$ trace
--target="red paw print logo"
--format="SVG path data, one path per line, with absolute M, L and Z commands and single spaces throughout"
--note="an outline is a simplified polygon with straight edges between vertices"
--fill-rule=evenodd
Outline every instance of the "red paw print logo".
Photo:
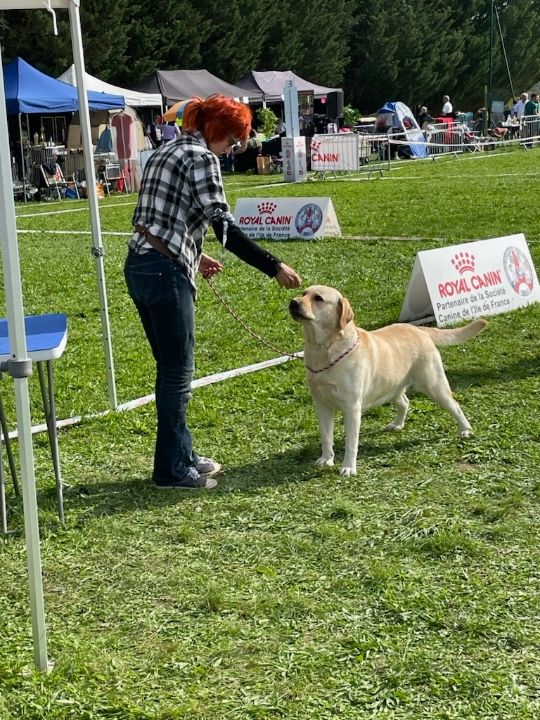
M 266 201 L 258 204 L 257 206 L 259 214 L 271 214 L 276 210 L 277 204 L 270 201 Z
M 466 252 L 459 252 L 453 257 L 451 261 L 454 267 L 460 275 L 467 271 L 473 272 L 475 268 L 475 256 Z

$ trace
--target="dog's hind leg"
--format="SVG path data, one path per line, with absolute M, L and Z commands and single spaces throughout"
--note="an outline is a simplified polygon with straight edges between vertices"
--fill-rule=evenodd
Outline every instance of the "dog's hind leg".
M 441 360 L 439 358 L 440 368 L 433 379 L 429 379 L 424 378 L 422 382 L 415 382 L 415 387 L 429 397 L 441 407 L 449 412 L 456 420 L 458 424 L 459 433 L 461 437 L 468 437 L 472 435 L 472 428 L 458 403 L 454 398 L 443 368 Z
M 361 419 L 361 405 L 358 403 L 353 406 L 346 408 L 343 411 L 345 430 L 345 452 L 342 467 L 341 465 L 340 474 L 345 476 L 356 475 L 356 467 Z
M 399 431 L 403 429 L 409 406 L 409 400 L 404 391 L 396 398 L 395 403 L 397 410 L 394 420 L 383 429 L 386 431 Z
M 321 455 L 316 462 L 316 466 L 334 466 L 334 461 L 333 439 L 334 425 L 334 411 L 330 408 L 322 401 L 314 397 L 314 405 L 318 420 L 322 450 Z

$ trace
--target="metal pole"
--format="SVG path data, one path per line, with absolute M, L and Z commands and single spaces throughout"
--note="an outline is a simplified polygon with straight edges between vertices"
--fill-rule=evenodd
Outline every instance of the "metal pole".
M 100 218 L 96 188 L 96 181 L 93 157 L 93 147 L 91 137 L 91 130 L 86 82 L 83 48 L 78 0 L 73 0 L 69 5 L 69 14 L 73 54 L 79 101 L 79 112 L 84 154 L 84 163 L 91 220 L 93 244 L 92 253 L 95 259 L 100 301 L 100 310 L 102 330 L 102 337 L 104 346 L 110 407 L 114 410 L 118 407 L 116 388 L 114 363 L 108 309 L 108 305 L 104 266 L 104 247 L 102 242 Z
M 490 25 L 489 48 L 489 77 L 487 97 L 487 109 L 489 117 L 491 118 L 491 105 L 493 97 L 493 42 L 494 20 L 494 0 L 491 0 L 490 5 Z
M 0 235 L 10 350 L 8 370 L 14 377 L 14 382 L 22 480 L 24 517 L 31 614 L 35 664 L 42 671 L 48 671 L 47 640 L 45 620 L 39 531 L 28 385 L 28 376 L 31 372 L 31 363 L 27 355 L 20 267 L 11 174 L 9 163 L 9 141 L 3 76 L 0 72 L 0 149 L 0 199 Z
M 18 116 L 19 120 L 19 135 L 20 145 L 21 163 L 21 167 L 23 175 L 23 184 L 24 202 L 27 202 L 26 185 L 26 173 L 24 157 L 24 153 L 22 137 L 22 127 L 21 112 Z M 29 127 L 27 118 L 27 131 Z

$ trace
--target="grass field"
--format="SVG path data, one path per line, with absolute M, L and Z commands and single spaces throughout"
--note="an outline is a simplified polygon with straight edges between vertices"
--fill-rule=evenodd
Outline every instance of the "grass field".
M 177 720 L 273 719 L 536 720 L 540 715 L 540 481 L 540 393 L 538 335 L 540 304 L 491 318 L 489 329 L 466 345 L 442 349 L 449 380 L 476 433 L 473 439 L 459 440 L 453 419 L 425 398 L 412 395 L 410 417 L 402 434 L 381 433 L 394 411 L 388 406 L 365 413 L 362 429 L 357 478 L 341 478 L 335 470 L 314 468 L 319 444 L 315 417 L 299 360 L 194 391 L 189 420 L 198 450 L 225 465 L 217 491 L 185 495 L 155 491 L 150 481 L 154 433 L 154 404 L 97 418 L 90 415 L 108 409 L 95 271 L 86 205 L 76 202 L 18 205 L 19 242 L 26 313 L 61 312 L 68 314 L 69 338 L 65 354 L 55 364 L 58 418 L 83 415 L 83 423 L 60 432 L 61 471 L 67 484 L 65 529 L 56 520 L 51 464 L 45 435 L 34 436 L 47 624 L 53 672 L 44 677 L 33 669 L 22 509 L 11 493 L 9 525 L 17 531 L 0 542 L 0 720 Z M 305 285 L 320 283 L 336 286 L 350 299 L 359 325 L 371 329 L 397 320 L 417 251 L 524 231 L 537 269 L 540 265 L 539 189 L 540 149 L 395 165 L 390 172 L 368 181 L 367 174 L 300 185 L 281 185 L 278 178 L 228 176 L 225 183 L 232 207 L 237 197 L 331 196 L 344 234 L 343 239 L 263 243 L 302 274 Z M 101 201 L 101 222 L 105 235 L 107 280 L 119 403 L 153 391 L 153 363 L 123 281 L 122 267 L 135 197 L 118 195 Z M 256 331 L 287 352 L 301 349 L 301 330 L 288 318 L 287 305 L 293 295 L 228 254 L 215 286 Z M 201 281 L 197 313 L 197 377 L 262 361 L 276 355 L 244 332 Z M 15 421 L 10 379 L 3 379 L 3 400 L 12 426 Z M 33 422 L 43 422 L 36 379 L 31 379 Z M 337 424 L 337 457 L 343 453 L 343 429 Z M 209 238 L 207 252 L 220 256 L 220 246 Z

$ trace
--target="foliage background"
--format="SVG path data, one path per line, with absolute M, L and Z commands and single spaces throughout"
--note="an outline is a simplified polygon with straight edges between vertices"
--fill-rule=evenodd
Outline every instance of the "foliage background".
M 208 0 L 204 3 L 187 0 L 81 0 L 81 13 L 87 70 L 101 79 L 129 87 L 156 69 L 204 68 L 233 83 L 250 70 L 292 70 L 316 83 L 344 89 L 346 101 L 367 115 L 388 100 L 401 100 L 412 106 L 425 103 L 434 110 L 440 107 L 442 94 L 450 93 L 456 109 L 473 110 L 484 105 L 484 93 L 489 75 L 491 9 L 495 9 L 493 27 L 493 98 L 507 101 L 512 94 L 501 41 L 503 37 L 514 93 L 518 95 L 538 80 L 536 62 L 540 49 L 540 6 L 537 0 L 509 0 L 499 4 L 485 0 L 383 0 L 276 0 L 270 3 L 259 0 Z M 0 32 L 5 61 L 18 54 L 47 73 L 59 76 L 72 62 L 67 13 L 58 11 L 59 37 L 53 37 L 51 17 L 47 12 L 10 11 L 0 14 Z

